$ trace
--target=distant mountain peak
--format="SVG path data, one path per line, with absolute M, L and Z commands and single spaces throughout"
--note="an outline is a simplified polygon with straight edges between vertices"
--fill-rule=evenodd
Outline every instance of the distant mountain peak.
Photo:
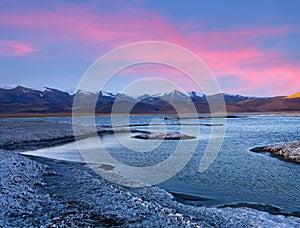
M 300 92 L 297 92 L 297 93 L 284 97 L 284 99 L 289 99 L 300 98 Z
M 168 91 L 167 92 L 162 95 L 164 96 L 187 96 L 185 93 L 180 91 L 176 89 Z
M 39 91 L 43 92 L 51 90 L 47 87 L 41 87 L 43 88 L 39 89 Z
M 109 97 L 116 98 L 118 94 L 116 93 L 109 92 L 103 91 L 101 91 L 101 95 L 104 96 Z
M 190 91 L 192 92 L 188 92 L 188 95 L 191 97 L 204 97 L 206 96 L 202 93 L 195 91 Z
M 84 90 L 76 90 L 75 94 L 86 95 L 96 95 L 99 93 L 97 92 L 92 92 Z
M 10 89 L 14 89 L 18 87 L 19 86 L 14 84 L 10 86 L 1 86 L 0 88 L 3 89 L 9 90 Z

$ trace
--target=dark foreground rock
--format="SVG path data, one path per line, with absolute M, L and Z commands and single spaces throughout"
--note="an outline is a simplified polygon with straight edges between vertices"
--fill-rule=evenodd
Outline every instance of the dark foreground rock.
M 258 147 L 251 149 L 251 151 L 256 152 L 268 152 L 286 161 L 298 163 L 300 163 L 300 142 L 293 142 L 291 143 L 287 143 L 279 144 L 268 146 Z

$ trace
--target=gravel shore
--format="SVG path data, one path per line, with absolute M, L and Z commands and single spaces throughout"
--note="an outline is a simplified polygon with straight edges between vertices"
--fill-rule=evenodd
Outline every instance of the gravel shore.
M 15 122 L 1 122 L 0 153 L 1 158 L 0 169 L 0 183 L 1 187 L 0 198 L 0 227 L 94 227 L 113 226 L 126 227 L 130 226 L 139 227 L 243 227 L 268 227 L 272 226 L 289 227 L 299 227 L 300 219 L 295 217 L 288 217 L 271 215 L 267 213 L 247 208 L 222 208 L 222 209 L 188 206 L 176 202 L 171 194 L 156 187 L 129 188 L 113 184 L 98 176 L 86 164 L 60 161 L 37 157 L 20 156 L 17 152 L 24 145 L 28 145 L 32 142 L 54 142 L 58 139 L 67 138 L 72 138 L 72 128 L 69 124 L 28 121 L 17 121 Z M 14 150 L 4 150 L 9 144 L 14 144 Z

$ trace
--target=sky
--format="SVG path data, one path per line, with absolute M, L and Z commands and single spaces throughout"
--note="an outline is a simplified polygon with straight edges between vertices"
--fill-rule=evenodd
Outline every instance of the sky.
M 42 1 L 25 0 L 21 1 L 7 0 L 0 0 L 0 86 L 21 85 L 34 88 L 40 88 L 46 86 L 66 90 L 75 89 L 90 65 L 104 54 L 123 45 L 144 41 L 156 41 L 172 43 L 187 49 L 199 57 L 207 66 L 216 78 L 223 92 L 255 96 L 265 96 L 288 95 L 300 91 L 300 0 L 266 0 L 262 1 L 244 0 L 195 0 L 184 1 L 172 0 L 160 1 L 156 0 L 148 1 L 139 1 L 135 0 L 125 1 L 60 0 Z M 129 84 L 145 79 L 147 83 L 151 88 L 151 78 L 162 78 L 187 90 L 199 90 L 183 73 L 169 67 L 155 64 L 142 64 L 119 72 L 105 85 L 105 90 L 116 92 L 124 90 Z M 142 88 L 137 86 L 136 91 L 141 94 L 146 91 Z

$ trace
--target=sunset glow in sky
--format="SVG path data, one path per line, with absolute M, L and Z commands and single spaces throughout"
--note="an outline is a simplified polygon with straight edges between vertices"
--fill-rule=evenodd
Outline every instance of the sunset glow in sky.
M 28 0 L 20 1 L 0 0 L 0 76 L 0 86 L 7 86 L 17 84 L 37 88 L 45 86 L 61 89 L 69 89 L 76 88 L 80 79 L 89 66 L 99 57 L 114 48 L 134 42 L 143 41 L 161 41 L 174 43 L 190 50 L 203 60 L 215 75 L 223 91 L 229 93 L 237 93 L 245 95 L 264 96 L 287 95 L 300 91 L 300 0 L 289 0 L 241 1 L 237 0 L 187 1 L 110 1 L 106 0 L 100 1 L 69 0 L 37 1 Z M 114 91 L 119 91 L 128 83 L 143 77 L 160 76 L 179 84 L 185 85 L 187 89 L 194 90 L 193 85 L 185 82 L 185 77 L 165 67 L 146 65 L 122 72 L 108 85 L 107 90 Z

